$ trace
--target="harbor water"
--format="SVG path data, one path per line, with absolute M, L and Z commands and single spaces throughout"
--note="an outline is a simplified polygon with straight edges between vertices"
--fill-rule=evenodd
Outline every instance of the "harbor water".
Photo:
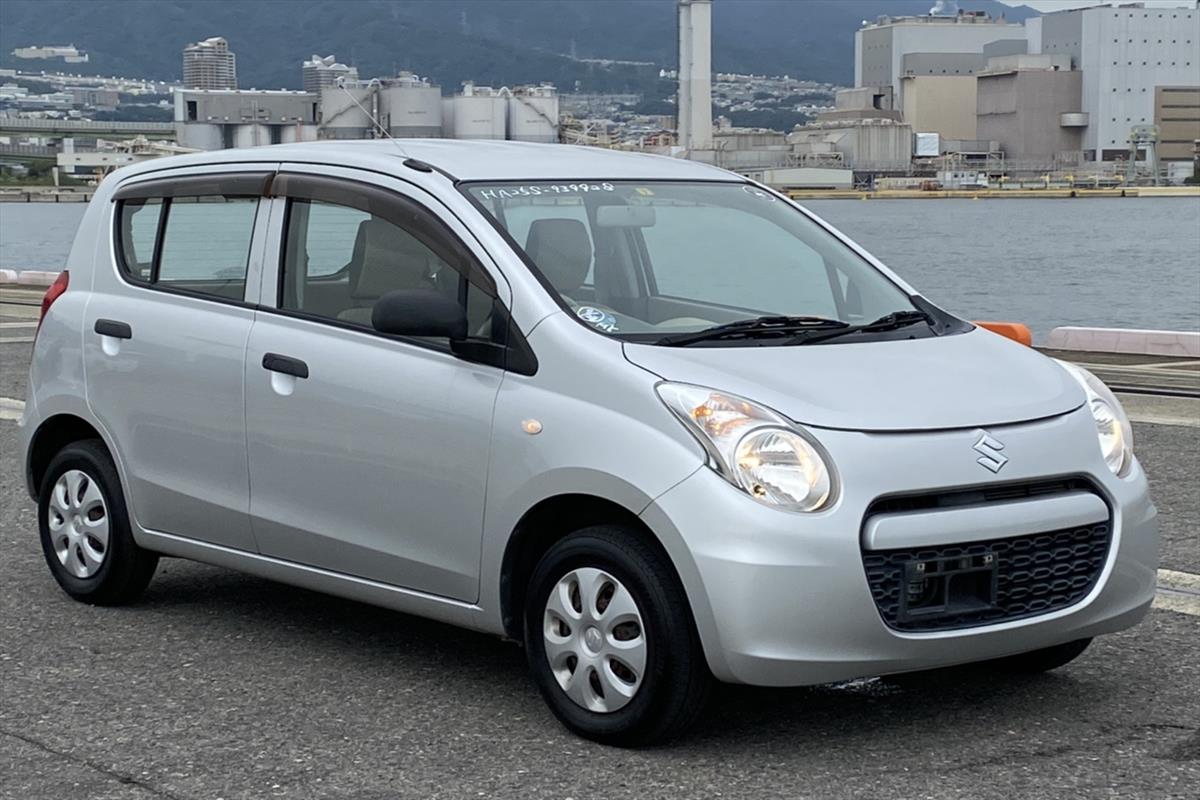
M 1068 325 L 1200 331 L 1200 199 L 1186 198 L 1054 199 L 809 200 L 804 205 L 864 246 L 933 301 L 968 319 L 1022 321 L 1029 325 L 1040 342 L 1053 327 Z M 60 269 L 64 263 L 85 206 L 72 204 L 0 204 L 0 269 Z

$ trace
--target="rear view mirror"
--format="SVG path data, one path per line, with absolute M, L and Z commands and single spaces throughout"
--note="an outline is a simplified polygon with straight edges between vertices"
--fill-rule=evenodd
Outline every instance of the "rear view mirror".
M 642 228 L 654 226 L 656 220 L 655 208 L 651 206 L 636 205 L 606 205 L 597 207 L 596 226 L 602 228 Z
M 383 334 L 422 337 L 448 337 L 452 342 L 467 338 L 468 322 L 465 311 L 459 303 L 437 291 L 428 289 L 398 290 L 389 292 L 380 297 L 373 306 L 371 319 L 373 328 Z

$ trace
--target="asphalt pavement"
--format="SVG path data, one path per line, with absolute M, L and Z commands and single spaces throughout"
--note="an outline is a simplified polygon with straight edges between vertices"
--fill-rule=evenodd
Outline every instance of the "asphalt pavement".
M 141 602 L 126 608 L 93 608 L 67 599 L 47 572 L 37 543 L 34 506 L 24 492 L 14 422 L 0 419 L 0 798 L 26 800 L 334 798 L 785 798 L 1190 798 L 1200 797 L 1200 616 L 1156 607 L 1138 628 L 1099 639 L 1079 660 L 1054 673 L 1024 680 L 979 676 L 901 687 L 877 681 L 779 691 L 723 686 L 693 734 L 670 745 L 639 751 L 608 748 L 578 739 L 557 725 L 528 678 L 520 648 L 493 638 L 191 562 L 165 559 Z M 1164 567 L 1180 573 L 1200 574 L 1200 426 L 1135 423 L 1135 440 L 1162 515 Z M 29 345 L 0 343 L 0 397 L 23 398 Z M 1197 418 L 1189 405 L 1169 419 Z

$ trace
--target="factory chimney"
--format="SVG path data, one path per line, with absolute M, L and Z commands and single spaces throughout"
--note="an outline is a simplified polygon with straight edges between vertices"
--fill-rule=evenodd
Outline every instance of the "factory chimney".
M 711 0 L 678 0 L 679 67 L 678 72 L 677 124 L 679 144 L 690 153 L 713 149 L 711 90 Z

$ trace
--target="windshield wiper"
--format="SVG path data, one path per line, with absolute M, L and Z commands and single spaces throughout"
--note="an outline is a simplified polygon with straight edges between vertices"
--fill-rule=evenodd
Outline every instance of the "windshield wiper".
M 858 325 L 848 325 L 836 330 L 825 332 L 813 332 L 801 331 L 787 344 L 796 345 L 809 344 L 859 332 L 876 332 L 893 330 L 922 322 L 932 324 L 932 318 L 924 311 L 913 309 L 895 311 L 885 315 L 871 322 Z
M 768 338 L 818 330 L 843 329 L 850 328 L 850 324 L 839 320 L 815 316 L 762 316 L 718 325 L 695 332 L 672 334 L 655 340 L 654 345 L 684 346 L 706 341 L 741 338 L 747 339 Z

